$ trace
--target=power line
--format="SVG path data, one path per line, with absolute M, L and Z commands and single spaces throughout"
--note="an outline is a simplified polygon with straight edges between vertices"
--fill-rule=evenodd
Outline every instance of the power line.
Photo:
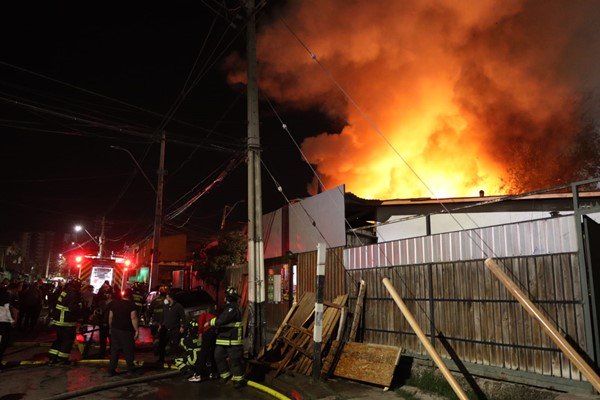
M 45 79 L 83 92 L 89 94 L 132 108 L 145 113 L 163 118 L 163 114 L 150 110 L 144 108 L 112 97 L 101 94 L 97 92 L 93 91 L 47 76 L 12 64 L 0 60 L 0 64 L 13 69 L 33 75 L 39 78 Z M 206 129 L 188 122 L 173 118 L 172 120 L 187 126 L 199 129 Z

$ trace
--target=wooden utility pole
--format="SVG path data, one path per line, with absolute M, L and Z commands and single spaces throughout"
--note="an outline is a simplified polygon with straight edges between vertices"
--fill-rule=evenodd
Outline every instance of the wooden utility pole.
M 158 179 L 156 195 L 155 216 L 154 223 L 153 240 L 151 260 L 149 286 L 149 290 L 152 290 L 153 286 L 158 285 L 159 259 L 159 251 L 160 239 L 162 228 L 163 198 L 164 179 L 165 171 L 164 167 L 165 159 L 166 135 L 163 131 L 161 138 L 161 143 L 159 165 L 157 172 Z
M 102 258 L 104 255 L 105 235 L 105 216 L 102 217 L 101 228 L 101 233 L 98 240 L 99 251 L 98 252 L 98 257 Z
M 262 217 L 261 174 L 259 123 L 256 49 L 256 37 L 255 0 L 246 0 L 246 9 L 248 21 L 247 28 L 247 59 L 248 63 L 247 104 L 248 132 L 248 243 L 248 295 L 250 316 L 249 321 L 250 354 L 255 355 L 265 343 L 264 309 L 265 293 L 264 254 L 262 232 Z

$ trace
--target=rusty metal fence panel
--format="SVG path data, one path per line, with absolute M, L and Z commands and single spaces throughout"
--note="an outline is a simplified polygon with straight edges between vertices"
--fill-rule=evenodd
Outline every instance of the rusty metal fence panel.
M 324 297 L 325 301 L 331 301 L 337 296 L 341 294 L 347 293 L 346 284 L 346 272 L 343 261 L 343 248 L 339 248 L 327 249 L 325 272 L 325 284 Z M 305 291 L 315 292 L 316 278 L 317 251 L 302 253 L 297 255 L 297 298 L 300 298 Z

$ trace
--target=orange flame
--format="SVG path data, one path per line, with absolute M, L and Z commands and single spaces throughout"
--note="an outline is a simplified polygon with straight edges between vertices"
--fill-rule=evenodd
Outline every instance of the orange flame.
M 302 148 L 310 162 L 315 164 L 326 187 L 345 183 L 348 191 L 367 198 L 476 196 L 481 188 L 490 194 L 532 190 L 571 180 L 582 172 L 574 167 L 584 158 L 598 157 L 592 146 L 581 144 L 597 136 L 582 131 L 581 93 L 596 90 L 600 81 L 593 55 L 600 46 L 600 37 L 596 25 L 600 12 L 593 2 L 502 0 L 459 1 L 452 0 L 374 1 L 307 0 L 291 2 L 281 13 L 292 29 L 307 45 L 326 69 L 379 128 L 385 140 L 336 87 L 335 83 L 311 57 L 276 17 L 259 34 L 260 88 L 277 101 L 302 109 L 318 107 L 334 119 L 343 118 L 346 123 L 341 132 L 321 133 L 304 141 Z M 233 54 L 228 61 L 231 82 L 243 81 L 240 58 Z

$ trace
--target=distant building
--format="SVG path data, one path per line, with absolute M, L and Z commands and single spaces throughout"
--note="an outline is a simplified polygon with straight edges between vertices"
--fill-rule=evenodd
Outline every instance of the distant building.
M 23 232 L 18 243 L 22 259 L 19 272 L 29 275 L 33 277 L 40 276 L 46 276 L 46 271 L 51 272 L 55 270 L 58 262 L 59 255 L 63 250 L 69 238 L 69 234 L 62 234 L 50 231 L 44 232 Z

